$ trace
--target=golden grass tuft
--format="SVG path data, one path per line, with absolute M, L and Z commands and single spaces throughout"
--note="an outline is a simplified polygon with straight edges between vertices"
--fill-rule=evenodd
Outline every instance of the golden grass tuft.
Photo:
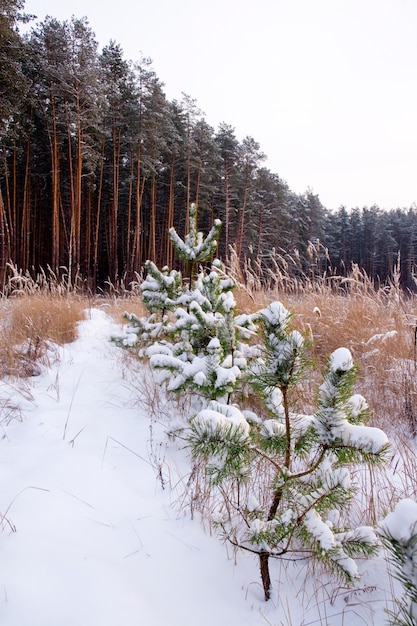
M 60 345 L 74 341 L 76 337 L 76 325 L 83 317 L 82 312 L 86 305 L 86 301 L 77 296 L 70 296 L 63 298 L 49 297 L 42 295 L 23 296 L 12 304 L 8 318 L 8 329 L 14 342 L 19 343 L 28 340 L 34 345 L 42 341 L 51 341 Z
M 77 335 L 76 325 L 83 317 L 83 311 L 86 307 L 86 300 L 72 293 L 66 296 L 55 296 L 45 293 L 36 293 L 32 295 L 25 294 L 2 301 L 0 309 L 0 371 L 1 375 L 30 376 L 39 372 L 37 363 L 45 357 L 48 346 L 52 343 L 60 345 L 74 341 Z
M 416 304 L 415 300 L 401 296 L 401 300 L 384 298 L 375 293 L 374 297 L 333 296 L 328 298 L 306 298 L 301 302 L 290 302 L 290 308 L 295 314 L 295 323 L 308 330 L 312 338 L 312 353 L 321 368 L 330 353 L 340 346 L 346 347 L 351 351 L 358 370 L 358 391 L 366 397 L 372 408 L 373 415 L 372 422 L 390 432 L 402 433 L 410 428 L 417 434 L 417 404 L 416 400 L 417 388 L 415 353 L 415 335 L 416 323 L 414 315 Z M 314 314 L 314 307 L 320 309 L 321 315 Z

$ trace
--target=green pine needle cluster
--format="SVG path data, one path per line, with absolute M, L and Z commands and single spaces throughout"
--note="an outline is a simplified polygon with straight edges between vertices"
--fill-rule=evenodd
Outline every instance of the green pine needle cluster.
M 397 611 L 387 611 L 390 626 L 415 626 L 417 619 L 417 503 L 407 498 L 398 502 L 394 510 L 390 513 L 379 523 L 378 532 L 387 551 L 396 577 L 403 589 L 403 596 L 396 600 Z

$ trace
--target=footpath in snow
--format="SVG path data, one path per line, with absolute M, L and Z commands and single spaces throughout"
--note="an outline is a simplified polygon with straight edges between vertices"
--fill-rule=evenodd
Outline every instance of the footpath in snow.
M 30 389 L 32 399 L 12 398 L 20 407 L 22 419 L 3 424 L 0 445 L 0 509 L 3 519 L 0 541 L 0 626 L 139 626 L 185 626 L 223 624 L 266 624 L 245 601 L 244 579 L 217 540 L 204 534 L 200 525 L 172 506 L 173 493 L 168 484 L 164 490 L 150 456 L 150 419 L 138 406 L 124 377 L 120 349 L 108 341 L 118 327 L 100 310 L 91 310 L 79 328 L 79 340 L 60 349 L 59 360 L 40 376 L 33 379 Z M 166 461 L 165 471 L 175 480 L 176 469 Z M 252 558 L 248 567 L 255 581 L 257 574 Z
M 383 624 L 383 603 L 368 606 L 366 591 L 340 598 L 339 609 L 307 590 L 294 590 L 298 597 L 293 604 L 284 569 L 273 570 L 277 587 L 282 592 L 280 606 L 275 599 L 265 604 L 255 556 L 241 554 L 236 565 L 218 539 L 205 534 L 200 523 L 178 507 L 184 477 L 189 471 L 185 453 L 174 443 L 168 444 L 161 427 L 151 427 L 151 417 L 139 406 L 127 379 L 119 349 L 108 340 L 121 329 L 102 310 L 87 310 L 86 320 L 79 325 L 79 340 L 59 349 L 59 357 L 39 376 L 32 379 L 28 394 L 16 394 L 12 401 L 20 407 L 21 418 L 1 423 L 0 458 L 0 512 L 3 520 L 0 541 L 0 626 L 226 626 L 300 624 Z M 161 480 L 155 450 L 163 450 L 165 486 Z M 370 580 L 376 575 L 376 564 L 369 564 Z M 0 397 L 10 393 L 10 388 L 2 383 Z M 303 603 L 307 606 L 301 615 L 299 606 Z

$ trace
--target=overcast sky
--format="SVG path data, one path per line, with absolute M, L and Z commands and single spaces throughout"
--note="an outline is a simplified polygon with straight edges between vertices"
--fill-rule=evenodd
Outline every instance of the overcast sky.
M 61 20 L 86 16 L 101 48 L 112 38 L 123 47 L 126 59 L 137 60 L 143 55 L 152 58 L 154 70 L 165 86 L 166 97 L 180 99 L 183 92 L 195 98 L 208 123 L 216 128 L 222 120 L 233 126 L 240 141 L 248 134 L 258 141 L 268 157 L 266 166 L 286 181 L 292 190 L 301 193 L 310 188 L 328 208 L 378 205 L 382 208 L 408 207 L 417 202 L 417 0 L 79 0 L 26 0 L 25 10 L 41 20 L 48 14 Z

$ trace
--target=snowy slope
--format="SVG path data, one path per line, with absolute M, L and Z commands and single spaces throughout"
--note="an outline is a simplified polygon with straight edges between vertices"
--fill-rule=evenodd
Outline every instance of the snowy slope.
M 389 583 L 379 562 L 365 563 L 366 575 L 353 594 L 343 589 L 334 594 L 335 604 L 328 603 L 332 593 L 318 581 L 303 582 L 303 569 L 288 582 L 285 567 L 277 564 L 274 573 L 275 590 L 281 594 L 268 603 L 263 602 L 256 558 L 244 553 L 235 563 L 219 540 L 204 533 L 201 524 L 176 505 L 187 470 L 186 453 L 164 439 L 162 429 L 150 431 L 150 417 L 135 402 L 119 357 L 120 350 L 108 340 L 118 328 L 101 310 L 90 310 L 79 327 L 79 340 L 60 349 L 60 358 L 30 384 L 31 400 L 17 395 L 13 400 L 21 405 L 22 419 L 3 424 L 0 445 L 0 513 L 3 517 L 0 538 L 0 626 L 176 626 L 258 626 L 286 624 L 384 624 L 383 609 L 390 597 Z M 164 456 L 165 485 L 161 481 L 155 459 L 159 441 L 169 446 Z

